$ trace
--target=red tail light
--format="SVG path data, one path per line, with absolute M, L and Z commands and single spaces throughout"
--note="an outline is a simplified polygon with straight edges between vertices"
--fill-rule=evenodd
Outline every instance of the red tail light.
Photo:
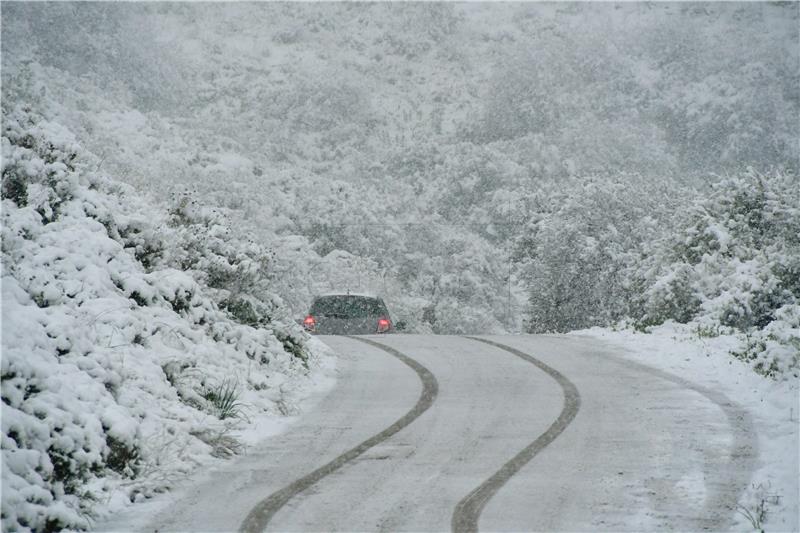
M 306 330 L 310 331 L 314 331 L 315 329 L 315 324 L 316 326 L 315 320 L 313 316 L 309 315 L 304 319 L 303 324 Z
M 380 333 L 386 332 L 390 329 L 391 325 L 390 319 L 383 317 L 378 320 L 377 332 Z

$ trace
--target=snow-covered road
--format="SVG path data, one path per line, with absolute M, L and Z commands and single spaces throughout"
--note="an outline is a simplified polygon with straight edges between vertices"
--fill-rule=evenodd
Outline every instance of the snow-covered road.
M 154 530 L 230 530 L 266 527 L 276 531 L 440 531 L 470 527 L 470 521 L 459 517 L 475 488 L 488 486 L 475 515 L 480 530 L 716 530 L 731 527 L 741 490 L 749 483 L 758 446 L 748 413 L 724 395 L 663 372 L 619 358 L 592 339 L 543 336 L 503 336 L 490 339 L 536 359 L 528 360 L 501 347 L 462 337 L 397 335 L 370 338 L 410 357 L 435 377 L 436 391 L 419 370 L 377 346 L 353 338 L 328 337 L 323 340 L 341 355 L 339 385 L 287 431 L 183 492 L 182 498 L 134 522 L 118 522 L 112 527 Z M 268 511 L 268 522 L 257 518 L 271 494 L 295 486 Z M 305 485 L 296 482 L 326 464 L 334 464 Z M 370 444 L 336 462 L 338 457 L 379 434 Z M 385 434 L 386 429 L 405 417 L 405 425 Z

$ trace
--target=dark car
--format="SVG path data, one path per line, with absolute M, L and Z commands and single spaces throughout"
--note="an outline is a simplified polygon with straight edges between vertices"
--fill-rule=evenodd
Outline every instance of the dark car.
M 330 294 L 317 297 L 314 301 L 308 314 L 303 321 L 303 325 L 307 331 L 319 334 L 347 335 L 391 333 L 394 329 L 389 313 L 382 299 L 375 296 L 356 294 Z

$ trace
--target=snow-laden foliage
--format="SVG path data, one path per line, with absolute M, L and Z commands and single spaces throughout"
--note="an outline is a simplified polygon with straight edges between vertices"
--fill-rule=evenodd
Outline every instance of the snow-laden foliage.
M 628 319 L 642 327 L 668 320 L 712 320 L 697 330 L 716 333 L 716 324 L 750 336 L 748 354 L 766 344 L 753 336 L 792 311 L 775 312 L 769 290 L 785 291 L 787 275 L 767 265 L 775 259 L 722 254 L 699 264 L 683 260 L 671 234 L 705 230 L 685 216 L 707 197 L 715 175 L 744 176 L 747 165 L 791 183 L 798 170 L 800 4 L 782 2 L 741 4 L 366 4 L 191 4 L 8 4 L 3 13 L 3 96 L 7 100 L 31 103 L 51 120 L 67 125 L 100 160 L 99 167 L 125 182 L 174 200 L 168 226 L 190 241 L 195 229 L 276 250 L 270 259 L 256 251 L 233 270 L 227 253 L 211 241 L 205 264 L 231 283 L 209 291 L 219 306 L 255 318 L 236 285 L 268 263 L 273 287 L 296 316 L 306 312 L 315 293 L 349 289 L 381 293 L 393 314 L 418 332 L 560 331 Z M 739 289 L 712 294 L 716 282 L 743 287 L 728 270 L 764 285 L 742 300 Z M 216 207 L 231 233 L 215 233 L 214 222 L 191 205 L 191 200 Z M 200 276 L 209 275 L 190 258 L 160 257 L 161 265 L 195 264 Z M 193 191 L 188 206 L 179 206 L 186 187 Z M 180 224 L 175 214 L 182 209 L 193 219 Z M 789 339 L 790 326 L 771 337 Z M 255 315 L 272 316 L 268 302 Z
M 534 332 L 566 331 L 615 322 L 633 313 L 630 303 L 642 286 L 631 277 L 630 268 L 636 268 L 648 251 L 649 239 L 663 231 L 659 226 L 681 198 L 662 184 L 646 182 L 640 175 L 624 175 L 617 178 L 593 178 L 573 180 L 564 188 L 542 191 L 531 201 L 537 213 L 528 226 L 526 234 L 517 240 L 517 254 L 529 292 L 527 330 Z
M 22 3 L 5 6 L 3 21 L 3 92 L 9 99 L 39 104 L 47 117 L 69 126 L 114 176 L 167 198 L 189 186 L 201 203 L 226 208 L 234 234 L 282 250 L 273 263 L 282 273 L 274 286 L 296 315 L 306 312 L 315 292 L 348 288 L 382 293 L 393 311 L 419 331 L 441 332 L 519 330 L 523 319 L 529 271 L 516 243 L 539 231 L 534 226 L 570 192 L 577 177 L 637 174 L 646 182 L 660 182 L 668 196 L 684 182 L 701 191 L 709 171 L 739 174 L 744 166 L 798 168 L 798 5 L 789 3 L 689 5 L 664 4 L 367 4 L 299 4 L 87 5 Z M 586 233 L 599 244 L 582 263 L 603 261 L 631 248 L 601 226 Z M 562 290 L 544 281 L 565 260 L 587 281 L 606 268 L 553 257 L 550 266 L 539 266 L 537 292 Z M 633 220 L 611 225 L 641 230 L 636 217 L 652 211 L 651 188 L 640 190 L 635 187 L 626 198 Z M 592 318 L 618 316 L 627 306 L 612 302 L 590 304 Z M 614 295 L 642 288 L 615 286 Z M 644 224 L 663 223 L 656 212 Z M 580 242 L 583 230 L 569 229 Z
M 230 238 L 223 218 L 182 198 L 171 215 L 149 207 L 129 189 L 94 172 L 98 161 L 82 151 L 68 131 L 21 108 L 4 110 L 2 145 L 2 380 L 3 530 L 30 529 L 42 531 L 90 527 L 94 503 L 121 489 L 131 501 L 168 488 L 178 474 L 189 472 L 206 458 L 235 452 L 237 442 L 226 434 L 233 425 L 259 413 L 285 411 L 286 395 L 316 361 L 305 334 L 284 317 L 280 300 L 270 292 L 266 268 L 271 256 L 265 248 Z M 244 284 L 254 287 L 244 295 Z
M 532 203 L 539 206 L 526 235 L 517 240 L 517 255 L 528 290 L 527 330 L 533 332 L 562 332 L 594 326 L 609 326 L 625 320 L 641 330 L 670 321 L 693 324 L 699 336 L 740 335 L 743 346 L 732 355 L 751 361 L 755 371 L 774 377 L 797 374 L 800 351 L 800 284 L 800 192 L 795 175 L 776 172 L 761 175 L 751 171 L 741 176 L 725 178 L 704 189 L 668 188 L 650 183 L 638 176 L 616 179 L 579 179 L 560 192 L 546 191 Z
M 768 375 L 779 375 L 790 371 L 797 372 L 800 354 L 800 192 L 797 176 L 778 173 L 762 175 L 752 172 L 742 176 L 725 179 L 712 185 L 708 197 L 697 201 L 676 217 L 673 228 L 658 244 L 655 256 L 649 263 L 652 267 L 644 273 L 645 289 L 642 295 L 642 315 L 637 317 L 642 325 L 659 324 L 669 319 L 681 322 L 696 321 L 699 333 L 718 334 L 723 331 L 739 331 L 747 335 L 746 346 L 734 355 L 753 361 L 755 370 Z

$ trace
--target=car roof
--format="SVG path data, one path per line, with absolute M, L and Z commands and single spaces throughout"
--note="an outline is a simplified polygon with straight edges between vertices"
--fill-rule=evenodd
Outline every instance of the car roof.
M 314 298 L 328 297 L 337 296 L 351 296 L 371 298 L 376 299 L 380 299 L 379 295 L 368 293 L 346 292 L 332 292 L 318 295 Z

